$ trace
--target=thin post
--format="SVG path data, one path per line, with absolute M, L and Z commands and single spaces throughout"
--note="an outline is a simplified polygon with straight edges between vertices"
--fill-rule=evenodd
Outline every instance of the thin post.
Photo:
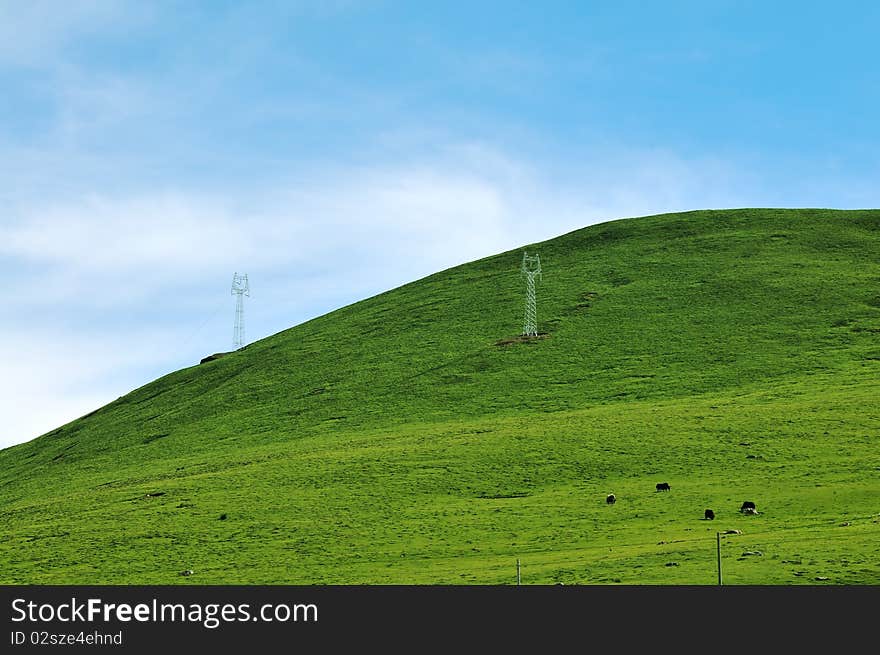
M 717 566 L 718 582 L 718 586 L 722 586 L 722 578 L 721 561 L 720 538 L 721 535 L 720 532 L 716 532 L 717 549 Z
M 517 582 L 517 586 L 521 586 L 521 570 L 520 559 L 516 560 Z
M 236 272 L 233 277 L 231 293 L 236 296 L 236 302 L 235 317 L 233 339 L 233 348 L 237 350 L 244 345 L 244 321 L 243 296 L 249 296 L 249 286 L 247 274 L 240 275 Z

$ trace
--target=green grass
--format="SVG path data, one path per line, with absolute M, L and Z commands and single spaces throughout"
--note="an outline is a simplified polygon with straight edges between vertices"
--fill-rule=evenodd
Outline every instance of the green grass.
M 750 209 L 694 212 L 623 220 L 593 226 L 526 248 L 540 254 L 545 275 L 538 288 L 539 341 L 496 345 L 519 334 L 524 292 L 519 249 L 444 271 L 289 329 L 220 359 L 172 373 L 31 442 L 0 451 L 0 584 L 511 584 L 518 558 L 526 584 L 716 584 L 716 531 L 741 530 L 721 538 L 725 584 L 879 584 L 880 568 L 880 211 Z M 738 513 L 743 499 L 757 502 L 758 517 Z M 716 521 L 702 520 L 705 508 L 715 509 Z M 654 491 L 663 480 L 673 487 L 667 494 Z

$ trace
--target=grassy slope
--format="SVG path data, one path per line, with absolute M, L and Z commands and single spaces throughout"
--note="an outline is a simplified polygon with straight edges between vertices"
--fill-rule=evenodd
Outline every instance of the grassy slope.
M 539 328 L 551 336 L 531 343 L 494 345 L 519 331 L 524 283 L 518 276 L 521 249 L 453 268 L 302 324 L 218 360 L 172 373 L 65 427 L 0 453 L 0 583 L 511 583 L 519 557 L 526 583 L 714 584 L 716 530 L 741 529 L 722 543 L 726 583 L 880 584 L 880 409 L 880 211 L 754 210 L 694 212 L 609 222 L 528 247 L 541 255 L 545 276 L 538 289 Z M 761 515 L 749 518 L 736 511 L 744 499 L 755 500 Z M 670 481 L 672 492 L 655 493 L 658 481 Z M 715 522 L 701 520 L 706 507 L 715 509 Z M 604 504 L 609 491 L 620 498 L 614 506 Z

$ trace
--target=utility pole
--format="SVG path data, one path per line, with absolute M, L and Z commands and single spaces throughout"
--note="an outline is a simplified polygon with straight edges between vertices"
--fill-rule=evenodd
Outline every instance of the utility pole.
M 537 336 L 536 304 L 535 285 L 535 277 L 542 277 L 540 258 L 538 255 L 530 256 L 524 251 L 521 269 L 522 274 L 526 277 L 526 301 L 523 332 L 522 336 Z
M 243 299 L 244 295 L 249 297 L 249 286 L 247 273 L 240 275 L 236 272 L 233 278 L 231 291 L 232 295 L 236 295 L 236 304 L 233 343 L 233 348 L 237 350 L 243 346 L 245 338 Z
M 716 532 L 716 541 L 717 563 L 718 586 L 722 586 L 722 578 L 721 561 L 720 538 L 721 535 L 720 532 Z

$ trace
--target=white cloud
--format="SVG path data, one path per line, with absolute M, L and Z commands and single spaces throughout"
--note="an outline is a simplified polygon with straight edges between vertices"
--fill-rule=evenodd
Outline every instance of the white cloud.
M 127 275 L 131 272 L 155 274 L 156 269 L 173 262 L 173 269 L 186 271 L 200 268 L 221 258 L 239 239 L 239 230 L 226 210 L 218 203 L 208 198 L 159 193 L 154 195 L 116 198 L 104 195 L 94 195 L 49 205 L 32 207 L 14 224 L 3 229 L 0 253 L 53 264 L 63 264 L 65 268 L 90 273 L 113 273 Z
M 261 272 L 287 266 L 300 273 L 333 269 L 328 275 L 348 277 L 350 272 L 334 263 L 344 261 L 362 265 L 373 263 L 411 270 L 410 262 L 424 272 L 494 253 L 500 245 L 512 245 L 531 221 L 523 212 L 508 181 L 491 170 L 460 173 L 445 164 L 412 167 L 387 166 L 371 170 L 341 169 L 326 171 L 294 189 L 271 190 L 242 196 L 220 190 L 214 195 L 180 192 L 143 193 L 135 196 L 102 194 L 26 204 L 0 224 L 0 255 L 38 268 L 16 301 L 58 302 L 75 294 L 77 287 L 99 289 L 94 301 L 138 299 L 187 280 L 198 280 L 246 266 Z

